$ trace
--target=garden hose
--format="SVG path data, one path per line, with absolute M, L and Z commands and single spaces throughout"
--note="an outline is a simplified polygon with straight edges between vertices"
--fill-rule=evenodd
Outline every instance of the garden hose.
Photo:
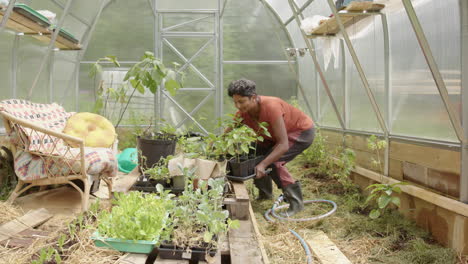
M 275 221 L 270 215 L 274 217 L 279 220 L 286 221 L 294 221 L 299 222 L 317 220 L 322 219 L 329 216 L 334 213 L 337 209 L 336 203 L 330 200 L 326 200 L 322 199 L 318 200 L 308 200 L 304 201 L 304 204 L 311 203 L 315 203 L 322 202 L 331 204 L 334 207 L 330 211 L 324 214 L 318 216 L 307 218 L 288 218 L 282 217 L 275 212 L 276 209 L 280 209 L 289 207 L 289 205 L 279 205 L 284 201 L 284 196 L 280 195 L 278 199 L 273 204 L 272 208 L 267 210 L 264 215 L 265 219 L 270 222 L 274 222 Z M 307 259 L 307 263 L 310 264 L 312 263 L 312 257 L 309 246 L 306 243 L 303 238 L 298 235 L 294 230 L 290 229 L 288 230 L 301 241 L 300 242 L 306 253 Z

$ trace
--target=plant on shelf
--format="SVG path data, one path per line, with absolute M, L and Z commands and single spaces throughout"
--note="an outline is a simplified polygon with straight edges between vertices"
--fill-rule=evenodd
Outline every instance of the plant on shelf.
M 169 214 L 174 208 L 174 201 L 170 199 L 174 196 L 163 190 L 162 186 L 158 184 L 157 189 L 159 195 L 143 194 L 139 192 L 130 192 L 127 194 L 122 194 L 116 193 L 116 199 L 110 212 L 105 210 L 100 213 L 97 219 L 99 236 L 109 238 L 116 238 L 124 240 L 134 240 L 159 241 L 168 238 L 171 232 L 169 220 Z

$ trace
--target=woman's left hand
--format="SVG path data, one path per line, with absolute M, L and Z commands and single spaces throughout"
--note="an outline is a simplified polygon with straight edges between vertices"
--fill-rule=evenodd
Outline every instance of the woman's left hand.
M 266 175 L 266 171 L 265 170 L 266 166 L 265 166 L 261 163 L 260 163 L 255 167 L 256 175 L 256 179 L 258 179 L 262 178 Z

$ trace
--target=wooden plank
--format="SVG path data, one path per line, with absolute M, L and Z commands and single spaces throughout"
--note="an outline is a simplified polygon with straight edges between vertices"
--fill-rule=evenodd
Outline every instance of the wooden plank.
M 232 182 L 232 185 L 234 190 L 235 196 L 237 201 L 247 201 L 249 200 L 249 196 L 246 188 L 243 182 Z
M 0 242 L 14 236 L 19 233 L 27 229 L 32 228 L 41 224 L 45 222 L 53 216 L 53 215 L 48 212 L 45 208 L 41 208 L 29 212 L 22 216 L 0 226 Z
M 247 263 L 252 264 L 259 264 L 263 263 L 258 243 L 254 235 L 252 224 L 250 220 L 240 220 L 240 229 L 234 229 L 229 231 L 229 240 L 231 260 L 231 264 L 243 264 Z
M 320 263 L 325 264 L 346 264 L 351 263 L 349 260 L 339 249 L 328 237 L 323 231 L 318 231 L 312 232 L 306 231 L 305 234 L 306 234 L 304 238 L 309 246 L 311 250 L 319 261 Z
M 17 32 L 21 32 L 29 34 L 43 33 L 44 35 L 38 35 L 32 36 L 35 38 L 43 42 L 48 43 L 50 42 L 50 37 L 52 33 L 49 29 L 41 25 L 17 12 L 12 11 L 8 21 L 6 27 Z M 55 45 L 61 49 L 76 50 L 80 50 L 82 45 L 76 44 L 63 37 L 58 34 Z M 4 13 L 0 12 L 0 21 L 3 17 L 3 14 Z
M 430 168 L 442 171 L 456 173 L 460 174 L 461 162 L 461 155 L 459 151 L 455 151 L 444 149 L 439 149 L 434 147 L 422 146 L 394 141 L 390 143 L 390 157 L 395 160 L 406 161 L 424 166 Z
M 369 7 L 368 4 L 363 4 L 367 6 L 357 3 L 358 4 L 350 6 L 350 10 L 346 10 L 353 13 L 337 13 L 340 17 L 345 28 L 353 24 L 354 24 L 363 19 L 369 17 L 369 13 L 364 13 L 361 15 L 355 13 L 364 11 L 369 12 L 377 12 L 384 8 L 385 6 L 381 4 L 373 4 Z M 340 29 L 335 17 L 332 17 L 321 24 L 313 31 L 309 37 L 314 37 L 318 35 L 334 35 L 340 31 Z
M 258 228 L 258 226 L 255 215 L 253 211 L 253 209 L 251 205 L 249 205 L 249 210 L 250 216 L 252 223 L 253 228 L 255 232 L 260 250 L 262 255 L 263 262 L 264 264 L 268 264 L 270 263 L 263 243 L 263 237 L 261 233 Z
M 113 192 L 118 192 L 127 193 L 130 189 L 135 183 L 140 175 L 140 173 L 137 165 L 132 171 L 128 174 L 121 173 L 119 172 L 115 180 L 114 180 L 112 188 Z
M 13 248 L 26 248 L 30 246 L 32 244 L 39 238 L 43 237 L 48 237 L 48 236 L 51 232 L 32 229 L 28 229 L 19 233 L 12 238 L 2 241 L 0 244 L 6 247 Z

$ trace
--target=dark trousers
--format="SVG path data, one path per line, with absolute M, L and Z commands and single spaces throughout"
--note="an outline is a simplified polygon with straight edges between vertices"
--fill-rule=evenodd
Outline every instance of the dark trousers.
M 295 183 L 295 181 L 285 166 L 286 163 L 292 160 L 306 149 L 311 145 L 314 139 L 315 135 L 315 128 L 311 128 L 307 130 L 288 133 L 288 139 L 289 149 L 275 162 L 274 162 L 267 167 L 272 169 L 271 173 L 264 177 L 271 177 L 278 187 L 279 188 L 283 188 L 291 184 Z M 263 155 L 268 156 L 273 150 L 275 144 L 258 144 L 257 149 L 257 155 Z

